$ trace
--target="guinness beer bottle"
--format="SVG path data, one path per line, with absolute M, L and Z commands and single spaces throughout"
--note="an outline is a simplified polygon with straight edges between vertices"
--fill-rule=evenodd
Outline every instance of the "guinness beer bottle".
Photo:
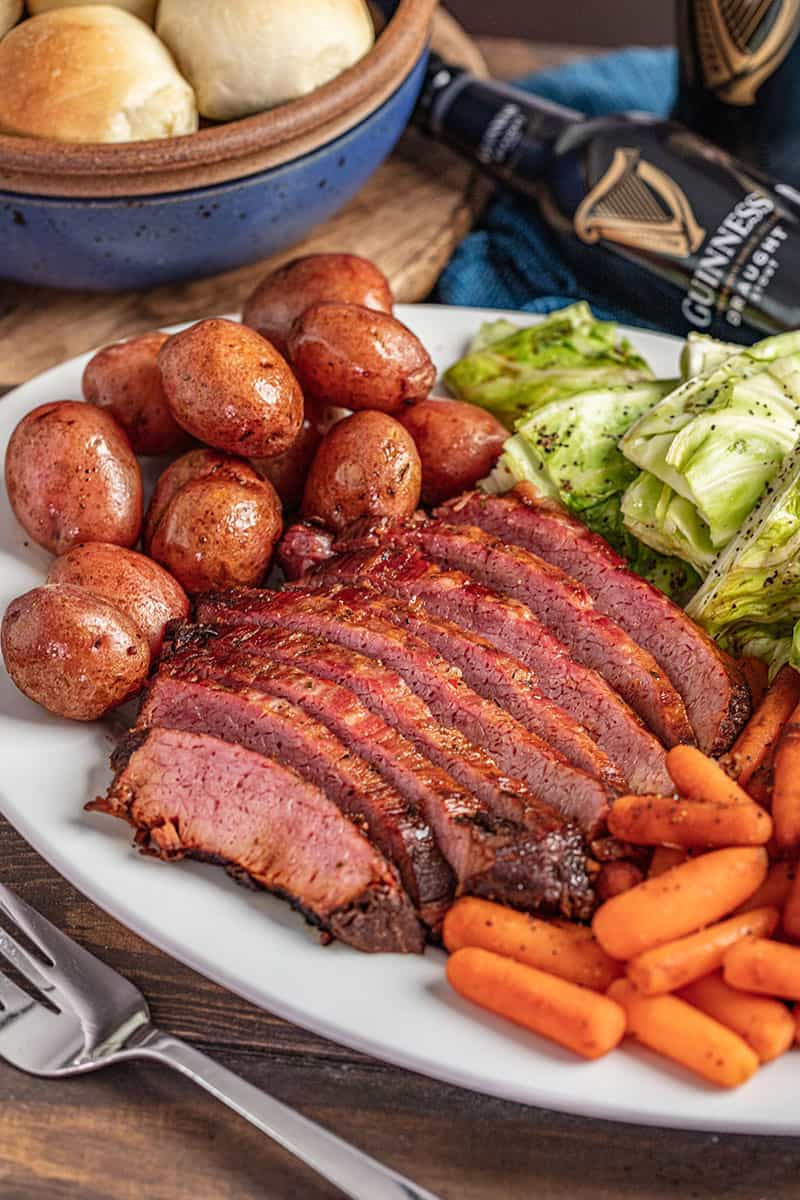
M 800 182 L 800 0 L 677 0 L 677 12 L 680 59 L 680 86 L 676 117 L 686 125 L 758 168 L 797 186 Z
M 678 332 L 702 331 L 723 339 L 748 343 L 770 333 L 800 326 L 800 194 L 763 176 L 675 122 L 634 114 L 590 119 L 506 85 L 480 79 L 433 56 L 416 118 L 424 129 L 470 158 L 502 183 L 534 201 L 576 274 L 591 287 L 608 285 L 610 259 L 625 259 L 625 306 Z

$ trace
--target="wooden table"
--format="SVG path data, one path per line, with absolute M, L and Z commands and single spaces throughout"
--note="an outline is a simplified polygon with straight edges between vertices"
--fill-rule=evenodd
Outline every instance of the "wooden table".
M 115 922 L 64 882 L 7 824 L 0 822 L 0 877 L 68 933 L 132 979 L 148 996 L 156 1023 L 208 1050 L 230 1067 L 448 1200 L 719 1200 L 800 1197 L 800 1147 L 795 1141 L 678 1133 L 585 1120 L 490 1099 L 388 1067 L 316 1037 L 268 1015 L 172 961 Z M 62 1083 L 36 1081 L 0 1063 L 0 1200 L 332 1200 L 336 1194 L 269 1141 L 184 1080 L 152 1065 L 133 1065 Z M 558 49 L 543 51 L 518 43 L 491 40 L 481 45 L 494 73 L 511 75 L 564 56 Z

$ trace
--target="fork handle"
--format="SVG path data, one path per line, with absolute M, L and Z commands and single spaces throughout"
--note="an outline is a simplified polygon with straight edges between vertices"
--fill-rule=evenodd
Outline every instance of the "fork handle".
M 243 1079 L 191 1045 L 153 1028 L 140 1044 L 123 1052 L 123 1056 L 153 1059 L 171 1067 L 195 1082 L 262 1131 L 337 1187 L 352 1200 L 438 1200 L 433 1194 L 421 1188 Z

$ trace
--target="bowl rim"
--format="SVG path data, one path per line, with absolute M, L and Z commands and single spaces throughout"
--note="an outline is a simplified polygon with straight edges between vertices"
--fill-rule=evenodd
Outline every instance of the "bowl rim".
M 184 136 L 123 143 L 73 143 L 0 134 L 0 188 L 3 172 L 22 173 L 29 177 L 67 174 L 74 178 L 157 173 L 203 167 L 264 154 L 299 139 L 305 142 L 319 129 L 345 121 L 351 112 L 357 125 L 372 97 L 383 97 L 410 71 L 424 47 L 438 0 L 399 0 L 398 6 L 368 53 L 352 66 L 308 95 L 253 116 L 221 123 Z

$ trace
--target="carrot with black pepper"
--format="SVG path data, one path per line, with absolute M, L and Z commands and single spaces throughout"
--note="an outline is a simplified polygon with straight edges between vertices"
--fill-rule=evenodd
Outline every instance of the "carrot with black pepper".
M 601 946 L 614 958 L 627 960 L 651 948 L 684 936 L 729 914 L 761 885 L 767 875 L 768 859 L 764 847 L 739 847 L 711 851 L 672 868 L 657 878 L 652 878 L 600 905 L 591 925 Z
M 723 966 L 724 979 L 730 985 L 739 989 L 788 999 L 800 1000 L 800 947 L 793 946 L 761 938 L 748 938 L 733 946 L 725 955 Z
M 781 851 L 800 851 L 800 705 L 799 703 L 780 733 L 775 750 L 773 776 L 772 810 L 776 843 Z
M 752 1047 L 762 1063 L 773 1060 L 790 1048 L 795 1035 L 795 1020 L 786 1005 L 777 1000 L 749 993 L 733 988 L 725 982 L 719 970 L 688 985 L 678 993 L 679 997 L 734 1031 Z
M 445 947 L 452 952 L 468 947 L 481 948 L 551 973 L 581 986 L 604 992 L 611 981 L 622 974 L 623 967 L 604 952 L 586 927 L 567 923 L 556 923 L 523 913 L 492 902 L 473 897 L 462 897 L 452 906 L 445 917 L 442 934 Z
M 660 994 L 674 991 L 722 966 L 727 951 L 741 939 L 749 936 L 769 937 L 777 927 L 780 916 L 778 908 L 762 908 L 730 918 L 702 929 L 697 932 L 653 948 L 630 960 L 626 967 L 627 975 L 639 990 L 648 995 Z
M 649 1048 L 679 1063 L 720 1087 L 733 1088 L 745 1083 L 758 1069 L 759 1060 L 755 1052 L 737 1033 L 674 995 L 646 996 L 639 992 L 629 980 L 619 979 L 610 986 L 607 994 L 625 1009 L 627 1017 L 627 1031 Z
M 636 844 L 647 845 L 669 844 L 689 848 L 765 845 L 772 835 L 772 821 L 768 813 L 742 793 L 745 799 L 721 802 L 670 796 L 621 796 L 614 801 L 608 816 L 608 827 L 615 836 Z
M 668 751 L 666 758 L 667 769 L 680 794 L 691 800 L 733 805 L 751 802 L 751 797 L 727 774 L 718 763 L 693 746 L 679 745 Z
M 733 746 L 727 757 L 734 775 L 742 787 L 746 788 L 752 777 L 765 761 L 781 730 L 800 701 L 800 674 L 790 666 L 785 666 L 779 671 L 764 698 Z
M 479 948 L 467 947 L 457 951 L 448 958 L 447 976 L 450 983 L 461 996 L 540 1035 L 555 1041 L 587 1059 L 597 1059 L 619 1044 L 625 1032 L 625 1013 L 619 1005 L 604 995 L 524 964 Z

